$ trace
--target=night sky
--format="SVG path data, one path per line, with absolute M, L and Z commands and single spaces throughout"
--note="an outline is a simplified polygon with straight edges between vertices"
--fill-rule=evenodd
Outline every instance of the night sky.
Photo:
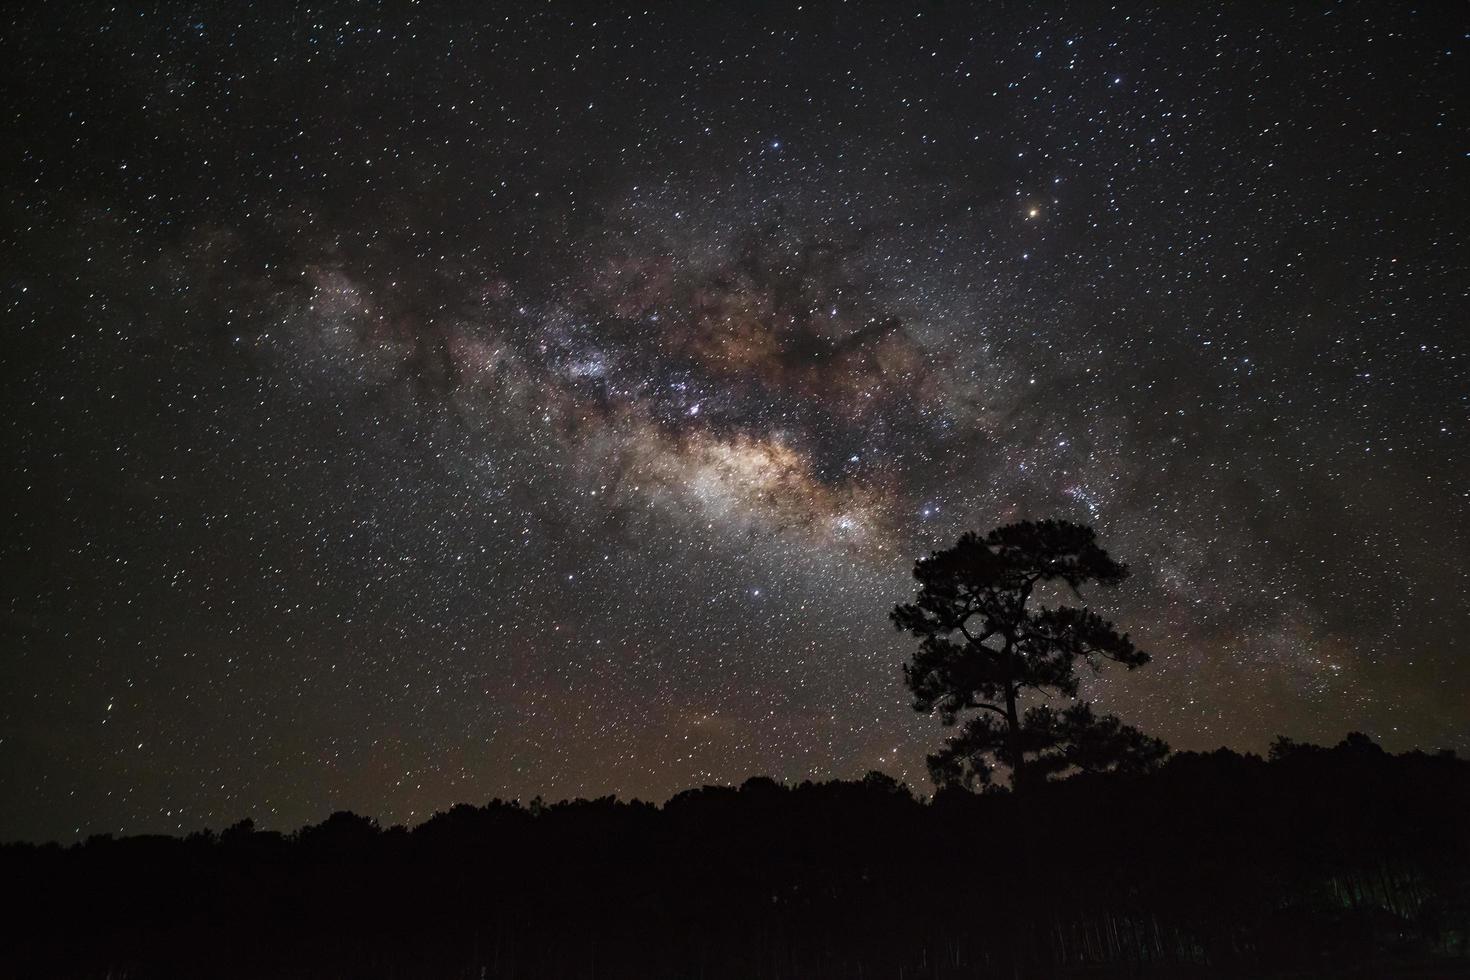
M 1469 748 L 1470 348 L 1466 333 L 1470 177 L 1466 7 L 1460 4 L 983 5 L 819 3 L 417 6 L 49 5 L 9 12 L 0 44 L 4 123 L 0 240 L 5 478 L 0 663 L 0 840 L 219 827 L 243 817 L 287 829 L 344 808 L 410 825 L 458 801 L 614 794 L 657 800 L 703 782 L 852 777 L 876 767 L 929 792 L 923 761 L 946 730 L 911 710 L 899 669 L 913 644 L 888 624 L 887 610 L 912 596 L 911 562 L 966 530 L 1046 516 L 1089 522 L 1134 578 L 1089 598 L 1155 656 L 1147 668 L 1088 681 L 1100 705 L 1181 748 L 1263 750 L 1277 734 L 1328 742 L 1362 729 L 1391 749 Z

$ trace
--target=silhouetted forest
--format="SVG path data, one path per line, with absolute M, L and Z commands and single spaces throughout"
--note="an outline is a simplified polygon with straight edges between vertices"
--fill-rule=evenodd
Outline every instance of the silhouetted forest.
M 1146 774 L 1085 774 L 1035 787 L 1032 793 L 944 791 L 928 802 L 886 776 L 787 787 L 765 778 L 683 792 L 662 806 L 613 800 L 460 805 L 409 830 L 342 812 L 292 835 L 255 830 L 247 820 L 220 833 L 93 839 L 75 846 L 13 844 L 0 848 L 0 876 L 9 905 L 0 974 L 33 977 L 872 978 L 1123 976 L 1452 976 L 1470 971 L 1470 763 L 1449 753 L 1390 755 L 1359 734 L 1330 749 L 1279 741 L 1268 759 L 1226 751 L 1179 754 Z

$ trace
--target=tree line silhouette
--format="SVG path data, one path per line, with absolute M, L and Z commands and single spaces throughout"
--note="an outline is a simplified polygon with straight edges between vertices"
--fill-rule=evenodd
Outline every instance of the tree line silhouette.
M 893 609 L 893 624 L 920 640 L 903 674 L 917 709 L 960 729 L 928 762 L 938 792 L 927 800 L 878 771 L 860 780 L 784 785 L 767 778 L 682 792 L 661 806 L 613 799 L 458 805 L 409 830 L 343 811 L 293 834 L 257 830 L 250 821 L 185 837 L 94 837 L 76 846 L 13 844 L 0 847 L 0 876 L 12 906 L 0 938 L 0 969 L 25 977 L 278 977 L 781 980 L 1159 976 L 1470 976 L 1470 764 L 1449 752 L 1389 754 L 1359 732 L 1329 749 L 1278 738 L 1267 758 L 1230 751 L 1169 753 L 1166 745 L 1079 699 L 1078 665 L 1142 667 L 1150 657 L 1101 615 L 1063 601 L 1086 585 L 1118 586 L 1129 574 L 1083 525 L 1041 520 L 969 535 L 915 564 L 916 598 Z
M 1179 753 L 1149 773 L 1086 773 L 1016 793 L 945 789 L 926 802 L 885 775 L 788 787 L 765 778 L 681 792 L 662 806 L 606 799 L 457 806 L 414 828 L 388 827 L 344 811 L 292 834 L 257 830 L 247 820 L 218 833 L 91 839 L 73 846 L 16 844 L 0 846 L 0 880 L 12 901 L 0 955 L 7 976 L 102 977 L 787 978 L 1057 976 L 1387 976 L 1396 964 L 1425 977 L 1470 974 L 1470 763 L 1448 753 L 1391 755 L 1356 733 L 1332 749 L 1278 741 L 1268 759 L 1228 751 Z

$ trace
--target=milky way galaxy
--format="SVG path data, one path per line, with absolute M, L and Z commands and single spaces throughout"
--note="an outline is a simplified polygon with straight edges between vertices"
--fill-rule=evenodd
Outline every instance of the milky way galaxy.
M 1123 588 L 1089 597 L 1155 656 L 1147 670 L 1088 679 L 1089 696 L 1178 747 L 1261 750 L 1278 734 L 1327 741 L 1360 729 L 1392 748 L 1470 748 L 1464 557 L 1470 544 L 1465 42 L 1463 10 L 1314 5 L 1100 8 L 879 4 L 607 6 L 544 3 L 427 10 L 417 5 L 296 7 L 278 17 L 223 4 L 28 9 L 7 15 L 3 232 L 7 458 L 0 751 L 0 839 L 196 829 L 241 819 L 288 828 L 343 808 L 411 824 L 458 801 L 613 794 L 658 799 L 702 782 L 853 777 L 876 767 L 928 790 L 923 761 L 944 730 L 912 711 L 898 670 L 909 649 L 885 614 L 912 594 L 911 562 L 966 530 L 1050 515 L 1089 523 L 1135 573 Z

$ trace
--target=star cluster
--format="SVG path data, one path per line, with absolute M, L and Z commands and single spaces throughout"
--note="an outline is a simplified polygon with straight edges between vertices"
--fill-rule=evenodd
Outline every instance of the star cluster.
M 885 613 L 911 594 L 911 561 L 968 530 L 1047 515 L 1088 522 L 1135 573 L 1123 590 L 1091 597 L 1155 656 L 1146 671 L 1091 680 L 1091 696 L 1179 747 L 1262 749 L 1277 733 L 1327 740 L 1358 728 L 1394 747 L 1470 748 L 1464 559 L 1470 544 L 1466 314 L 1466 23 L 1450 5 L 1412 10 L 1337 4 L 1128 8 L 818 2 L 804 5 L 320 5 L 274 17 L 225 3 L 15 11 L 5 32 L 8 150 L 3 159 L 6 491 L 0 714 L 0 838 L 196 828 L 241 818 L 290 827 L 343 808 L 410 823 L 461 800 L 615 794 L 657 799 L 700 782 L 852 776 L 877 767 L 919 785 L 939 725 L 912 713 L 897 669 L 908 650 Z

